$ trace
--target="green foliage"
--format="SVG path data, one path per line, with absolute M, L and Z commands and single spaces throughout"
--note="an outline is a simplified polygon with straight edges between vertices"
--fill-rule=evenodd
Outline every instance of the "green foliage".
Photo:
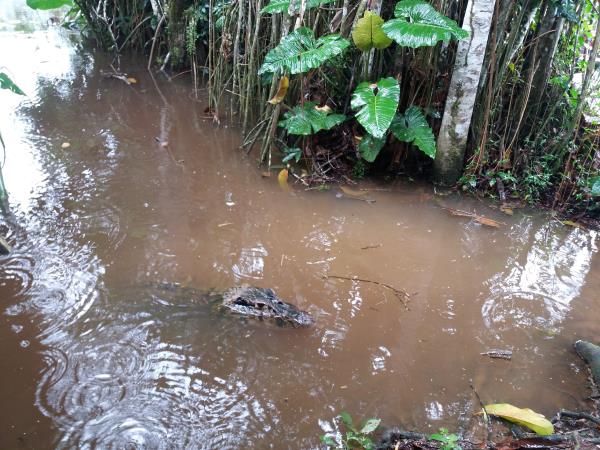
M 267 5 L 260 10 L 260 14 L 269 13 L 284 13 L 288 11 L 290 3 L 290 0 L 271 0 L 268 5 Z M 332 3 L 336 0 L 308 0 L 306 4 L 306 10 L 310 9 L 326 4 Z M 298 11 L 300 8 L 300 0 L 295 0 L 294 5 L 294 11 Z
M 364 178 L 366 174 L 366 166 L 363 160 L 358 160 L 354 165 L 352 169 L 352 173 L 351 175 L 354 180 L 360 180 Z
M 389 46 L 393 41 L 385 35 L 382 29 L 383 19 L 376 14 L 366 10 L 364 17 L 358 20 L 352 32 L 352 37 L 356 47 L 363 51 L 368 51 L 373 48 L 379 49 L 383 49 Z
M 590 184 L 591 194 L 594 197 L 599 197 L 600 195 L 600 176 L 596 176 L 590 180 Z
M 366 450 L 372 450 L 374 445 L 371 439 L 368 435 L 374 432 L 378 427 L 381 421 L 378 419 L 372 418 L 365 421 L 359 429 L 355 428 L 352 418 L 347 412 L 342 412 L 339 416 L 345 426 L 348 430 L 341 438 L 338 443 L 332 435 L 325 435 L 321 436 L 321 441 L 329 447 L 336 449 L 347 450 L 357 448 L 363 448 Z
M 373 136 L 377 138 L 383 138 L 389 127 L 395 115 L 399 100 L 400 90 L 397 80 L 391 77 L 381 79 L 376 83 L 363 82 L 358 85 L 352 95 L 351 105 L 353 109 L 358 110 L 356 114 L 356 118 L 361 125 Z
M 328 60 L 342 53 L 349 45 L 349 41 L 336 34 L 327 35 L 316 39 L 312 30 L 305 27 L 301 27 L 291 33 L 283 39 L 277 47 L 269 51 L 262 66 L 259 71 L 259 75 L 270 72 L 275 73 L 282 73 L 288 71 L 292 74 L 302 73 L 319 67 Z
M 346 120 L 346 116 L 342 114 L 331 114 L 331 110 L 328 107 L 318 108 L 314 102 L 307 102 L 303 105 L 298 105 L 283 115 L 285 119 L 279 122 L 279 126 L 285 128 L 289 134 L 296 135 L 311 135 L 322 130 L 328 130 L 341 123 Z
M 2 72 L 0 72 L 0 89 L 6 89 L 11 91 L 19 95 L 25 95 L 25 94 L 11 79 L 6 73 Z
M 300 160 L 302 156 L 302 151 L 301 149 L 296 147 L 292 148 L 285 147 L 283 151 L 285 155 L 285 156 L 282 160 L 283 163 L 287 163 L 293 159 L 298 163 Z
M 399 45 L 413 48 L 436 45 L 440 41 L 448 42 L 453 38 L 459 40 L 469 37 L 469 33 L 458 26 L 456 22 L 448 18 L 433 8 L 430 4 L 420 0 L 403 0 L 396 4 L 395 11 L 396 18 L 385 23 L 382 28 L 386 35 L 396 41 Z
M 440 428 L 438 434 L 433 434 L 428 438 L 431 440 L 437 441 L 443 444 L 441 448 L 443 450 L 463 450 L 459 444 L 458 446 L 459 437 L 455 434 L 449 433 L 448 429 L 444 428 Z
M 390 128 L 395 137 L 402 142 L 412 143 L 430 158 L 434 159 L 436 152 L 436 145 L 433 133 L 424 115 L 418 107 L 412 106 L 403 114 L 397 114 L 394 118 Z
M 358 149 L 363 159 L 364 159 L 368 162 L 374 162 L 380 151 L 384 146 L 386 141 L 385 137 L 383 138 L 377 138 L 367 133 L 361 140 L 359 144 Z
M 33 9 L 41 10 L 45 10 L 56 9 L 66 5 L 67 6 L 73 6 L 72 0 L 27 0 L 26 2 L 27 6 Z

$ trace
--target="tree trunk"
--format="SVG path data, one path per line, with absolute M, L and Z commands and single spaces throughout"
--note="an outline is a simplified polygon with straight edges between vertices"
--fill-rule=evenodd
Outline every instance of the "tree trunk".
M 434 176 L 437 182 L 444 184 L 454 184 L 458 179 L 462 172 L 465 150 L 484 60 L 495 6 L 495 2 L 487 0 L 469 0 L 463 26 L 470 33 L 469 37 L 459 43 L 456 60 L 439 135 L 437 153 L 434 165 Z

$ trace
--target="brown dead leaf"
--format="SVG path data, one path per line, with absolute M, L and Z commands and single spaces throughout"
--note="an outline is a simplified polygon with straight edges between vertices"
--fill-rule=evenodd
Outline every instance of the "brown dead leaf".
M 263 171 L 261 174 L 262 177 L 269 178 L 271 176 L 271 172 L 267 171 Z
M 474 216 L 474 220 L 483 225 L 491 227 L 498 228 L 502 225 L 501 223 L 492 219 L 482 216 Z
M 503 205 L 500 209 L 501 211 L 508 215 L 514 215 L 514 212 L 512 208 Z
M 344 186 L 340 186 L 340 188 L 344 194 L 350 197 L 355 198 L 361 198 L 367 195 L 369 193 L 366 191 L 358 191 Z
M 268 103 L 274 105 L 278 104 L 282 102 L 286 94 L 289 87 L 289 78 L 285 75 L 280 78 L 279 82 L 278 89 L 274 97 L 269 100 L 268 99 Z
M 128 77 L 127 79 L 128 83 L 132 84 L 136 84 L 137 83 L 137 79 L 132 77 Z

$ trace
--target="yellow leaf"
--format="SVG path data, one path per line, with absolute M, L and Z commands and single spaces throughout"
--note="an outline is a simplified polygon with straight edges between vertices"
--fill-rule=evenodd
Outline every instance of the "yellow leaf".
M 511 215 L 511 217 L 514 213 L 513 209 L 509 207 L 505 206 L 503 206 L 499 209 L 503 212 L 508 215 Z
M 549 435 L 554 433 L 554 428 L 551 422 L 547 420 L 544 416 L 528 408 L 524 409 L 516 407 L 510 404 L 491 404 L 485 406 L 485 411 L 490 415 L 500 417 L 508 421 L 522 425 L 532 430 L 539 435 Z
M 289 78 L 285 75 L 280 78 L 277 92 L 274 97 L 267 102 L 273 105 L 278 104 L 282 102 L 287 92 L 289 85 Z
M 137 79 L 132 77 L 128 77 L 127 80 L 130 84 L 135 84 L 137 83 Z
M 340 186 L 340 188 L 344 194 L 350 197 L 357 198 L 363 197 L 367 195 L 369 193 L 366 191 L 359 191 L 348 188 L 349 187 Z
M 361 51 L 368 51 L 373 48 L 379 49 L 383 49 L 391 45 L 392 41 L 382 30 L 382 25 L 384 24 L 384 20 L 376 14 L 370 11 L 366 11 L 363 17 L 357 21 L 352 33 L 352 37 L 355 44 Z
M 288 171 L 287 169 L 283 169 L 279 172 L 278 177 L 278 182 L 281 188 L 285 190 L 285 191 L 289 191 L 290 189 L 289 185 L 288 184 Z
M 315 109 L 316 110 L 323 112 L 324 112 L 327 114 L 331 113 L 332 111 L 332 109 L 327 105 L 325 105 L 321 107 L 320 106 L 316 106 Z
M 568 220 L 565 220 L 561 222 L 564 223 L 562 224 L 576 228 L 584 228 L 582 225 L 576 222 Z

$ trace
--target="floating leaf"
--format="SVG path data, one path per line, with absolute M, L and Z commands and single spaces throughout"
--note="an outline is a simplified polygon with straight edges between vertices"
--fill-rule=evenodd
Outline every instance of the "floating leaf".
M 7 89 L 19 95 L 25 95 L 25 94 L 11 79 L 6 73 L 2 72 L 0 72 L 0 89 Z
M 33 9 L 44 10 L 56 9 L 66 5 L 69 6 L 73 6 L 72 0 L 27 0 L 26 2 L 27 6 Z
M 376 14 L 366 10 L 364 17 L 358 20 L 352 32 L 352 37 L 356 47 L 363 51 L 368 51 L 373 48 L 379 49 L 383 49 L 389 46 L 393 41 L 387 37 L 381 28 L 384 22 L 382 18 Z
M 368 195 L 368 191 L 358 191 L 344 186 L 340 186 L 340 188 L 344 194 L 350 197 L 357 198 L 366 197 L 364 196 Z
M 349 45 L 349 41 L 336 34 L 331 34 L 315 39 L 313 31 L 305 27 L 301 27 L 291 33 L 283 39 L 277 47 L 269 51 L 262 66 L 259 71 L 259 75 L 270 72 L 275 73 L 281 73 L 288 71 L 292 74 L 303 73 L 315 68 L 319 67 L 328 60 L 342 53 Z
M 351 105 L 354 110 L 359 109 L 355 117 L 361 125 L 373 136 L 377 138 L 383 138 L 391 123 L 395 115 L 399 100 L 400 90 L 397 80 L 391 77 L 381 79 L 376 83 L 363 82 L 359 84 L 353 93 L 352 98 Z
M 288 184 L 288 171 L 287 169 L 283 169 L 279 172 L 278 177 L 278 181 L 279 185 L 283 190 L 287 191 L 291 190 Z
M 289 8 L 290 2 L 289 0 L 271 0 L 268 5 L 267 5 L 260 10 L 260 14 L 269 13 L 283 13 L 287 12 Z M 306 4 L 306 10 L 312 9 L 321 5 L 328 4 L 333 2 L 336 0 L 308 0 Z M 299 11 L 301 5 L 300 0 L 295 0 L 294 5 L 293 11 L 295 12 Z
M 424 153 L 431 158 L 435 158 L 436 150 L 436 145 L 433 133 L 424 115 L 418 107 L 412 106 L 406 111 L 404 115 L 400 114 L 396 115 L 390 127 L 391 131 L 398 140 L 409 143 L 413 143 Z
M 330 109 L 317 109 L 315 103 L 311 102 L 305 102 L 304 105 L 297 105 L 292 110 L 285 113 L 284 116 L 285 120 L 279 121 L 279 126 L 285 128 L 289 134 L 298 135 L 311 135 L 322 130 L 328 130 L 341 123 L 347 118 L 342 114 L 329 114 Z
M 71 144 L 68 142 L 64 142 L 61 144 L 61 148 L 63 149 L 67 149 L 70 148 Z
M 359 144 L 358 149 L 362 157 L 368 162 L 374 162 L 380 151 L 383 147 L 386 141 L 386 138 L 377 138 L 369 134 L 368 134 L 361 139 Z
M 436 10 L 428 3 L 421 0 L 403 0 L 396 4 L 395 11 L 396 19 L 390 20 L 383 25 L 382 28 L 386 35 L 396 41 L 399 45 L 413 48 L 436 45 L 441 40 L 447 43 L 452 38 L 459 40 L 468 37 L 469 33 L 458 26 L 456 22 L 448 18 Z
M 135 84 L 137 83 L 137 79 L 133 77 L 128 77 L 127 80 L 128 83 L 131 84 Z
M 280 78 L 277 92 L 274 97 L 269 100 L 268 103 L 275 105 L 283 101 L 289 87 L 289 78 L 285 75 Z
M 488 415 L 497 416 L 514 423 L 522 425 L 532 430 L 539 435 L 549 435 L 554 433 L 554 426 L 544 416 L 529 409 L 522 409 L 509 404 L 492 404 L 484 406 Z

